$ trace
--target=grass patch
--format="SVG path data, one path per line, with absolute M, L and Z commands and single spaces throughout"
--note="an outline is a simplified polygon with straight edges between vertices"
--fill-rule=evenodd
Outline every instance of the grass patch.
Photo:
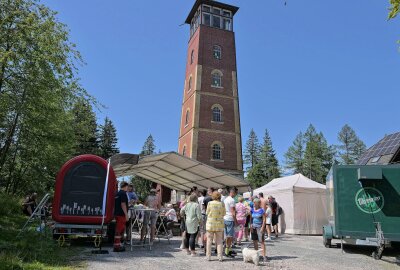
M 6 269 L 25 270 L 53 270 L 57 269 L 64 270 L 83 268 L 83 264 L 70 262 L 82 251 L 82 248 L 72 247 L 62 248 L 58 246 L 57 242 L 53 240 L 50 228 L 46 228 L 44 233 L 37 232 L 34 227 L 30 228 L 24 232 L 21 236 L 17 238 L 18 233 L 27 219 L 22 213 L 19 200 L 8 195 L 0 193 L 0 270 Z M 34 225 L 38 225 L 36 222 Z

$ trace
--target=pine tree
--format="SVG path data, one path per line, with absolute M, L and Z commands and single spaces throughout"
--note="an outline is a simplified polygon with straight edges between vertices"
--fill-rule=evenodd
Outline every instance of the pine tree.
M 336 147 L 339 149 L 339 153 L 340 163 L 350 165 L 355 164 L 362 154 L 366 149 L 364 142 L 359 139 L 355 132 L 350 126 L 346 124 L 341 130 L 338 135 L 338 141 L 341 143 Z
M 73 109 L 74 121 L 74 127 L 76 144 L 75 149 L 75 155 L 88 154 L 92 154 L 97 155 L 99 151 L 98 132 L 97 124 L 96 120 L 96 116 L 90 103 L 84 100 L 81 100 L 75 104 Z
M 263 177 L 264 182 L 267 183 L 276 178 L 280 177 L 280 172 L 278 160 L 277 161 L 275 150 L 273 149 L 272 142 L 271 138 L 267 129 L 266 128 L 261 149 L 259 159 L 259 163 L 261 166 Z
M 253 129 L 251 129 L 248 140 L 247 140 L 245 148 L 244 157 L 244 162 L 247 166 L 249 170 L 250 169 L 254 167 L 257 163 L 260 152 L 260 147 L 257 135 L 256 134 Z
M 141 177 L 135 176 L 130 178 L 130 180 L 133 185 L 135 189 L 137 194 L 142 202 L 149 194 L 149 192 L 152 186 L 152 181 L 146 179 Z M 155 146 L 155 141 L 152 135 L 150 134 L 145 141 L 141 151 L 140 156 L 146 156 L 155 154 L 156 144 Z
M 294 141 L 293 140 L 293 145 L 289 147 L 288 151 L 285 154 L 285 164 L 286 162 L 285 168 L 290 170 L 295 174 L 300 173 L 305 175 L 304 166 L 305 142 L 304 137 L 304 135 L 301 131 L 296 137 Z
M 142 148 L 140 155 L 141 156 L 153 155 L 155 152 L 156 147 L 155 145 L 155 141 L 152 135 L 150 134 L 147 138 Z
M 116 129 L 113 124 L 111 120 L 107 117 L 106 117 L 103 125 L 100 126 L 99 139 L 99 155 L 105 159 L 107 159 L 116 154 L 120 152 L 117 146 L 118 141 L 116 131 Z
M 304 174 L 308 177 L 314 180 L 319 182 L 324 183 L 329 170 L 333 163 L 334 154 L 334 150 L 332 146 L 329 146 L 322 132 L 318 133 L 313 125 L 310 125 L 304 135 L 306 146 L 304 157 Z

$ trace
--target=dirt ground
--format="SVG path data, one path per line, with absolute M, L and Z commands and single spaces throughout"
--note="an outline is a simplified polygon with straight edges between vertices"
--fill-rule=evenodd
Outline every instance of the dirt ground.
M 206 261 L 203 253 L 198 257 L 192 257 L 183 252 L 179 249 L 180 243 L 180 238 L 174 238 L 169 245 L 167 240 L 156 241 L 152 251 L 142 247 L 134 247 L 132 252 L 128 246 L 127 251 L 123 253 L 113 253 L 111 247 L 106 248 L 110 251 L 108 255 L 93 255 L 85 252 L 84 260 L 86 260 L 88 269 L 107 270 L 121 270 L 130 269 L 134 270 L 181 269 L 227 269 L 231 270 L 236 269 L 294 269 L 298 270 L 307 269 L 340 270 L 350 269 L 355 270 L 400 269 L 400 252 L 395 250 L 388 250 L 380 261 L 374 260 L 370 255 L 374 249 L 350 246 L 345 246 L 343 254 L 339 246 L 329 249 L 325 248 L 322 244 L 322 238 L 317 236 L 296 236 L 286 235 L 267 243 L 267 255 L 270 261 L 264 265 L 257 267 L 252 264 L 243 262 L 239 247 L 237 250 L 238 256 L 234 259 L 226 258 L 224 262 L 219 262 L 215 256 L 211 262 Z

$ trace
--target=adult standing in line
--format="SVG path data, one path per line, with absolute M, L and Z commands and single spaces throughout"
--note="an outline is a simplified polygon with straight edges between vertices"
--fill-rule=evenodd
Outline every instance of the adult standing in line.
M 125 251 L 125 247 L 122 244 L 122 238 L 125 231 L 126 222 L 129 220 L 128 213 L 128 198 L 126 192 L 128 188 L 128 183 L 124 181 L 120 183 L 120 189 L 115 197 L 115 203 L 114 212 L 116 223 L 115 235 L 114 240 L 114 252 L 120 252 Z
M 180 212 L 183 217 L 184 214 L 185 218 L 186 230 L 186 234 L 184 244 L 184 248 L 190 256 L 190 253 L 193 257 L 198 255 L 195 251 L 195 243 L 198 232 L 198 228 L 201 220 L 201 212 L 198 203 L 198 198 L 194 193 L 189 196 L 189 202 L 182 208 Z
M 239 227 L 239 231 L 235 233 L 237 234 L 236 235 L 237 242 L 240 246 L 244 233 L 245 229 L 246 219 L 248 213 L 248 209 L 247 208 L 244 204 L 244 198 L 240 196 L 238 198 L 238 203 L 236 203 L 235 208 L 236 212 L 237 226 Z
M 199 231 L 200 232 L 198 235 L 197 239 L 199 247 L 204 249 L 205 247 L 204 240 L 206 231 L 205 226 L 205 220 L 203 217 L 204 216 L 206 215 L 205 210 L 203 210 L 203 204 L 205 197 L 207 194 L 207 190 L 199 191 L 200 197 L 198 197 L 198 202 L 200 210 L 202 215 L 202 218 L 200 222 Z
M 265 241 L 264 238 L 265 238 L 264 233 L 265 232 L 266 220 L 265 210 L 261 207 L 261 200 L 257 198 L 255 199 L 254 200 L 254 207 L 251 211 L 251 237 L 253 241 L 255 250 L 258 250 L 258 243 L 260 242 L 261 244 L 263 260 L 266 262 Z
M 212 201 L 212 195 L 215 190 L 214 188 L 208 188 L 207 193 L 203 201 L 203 203 L 201 206 L 202 210 L 202 216 L 203 222 L 205 225 L 206 227 L 207 219 L 207 209 L 208 203 Z M 206 233 L 203 239 L 203 244 L 205 247 L 206 250 L 207 246 L 207 233 Z M 203 213 L 204 213 L 206 214 L 203 215 Z
M 129 211 L 129 207 L 133 206 L 138 200 L 138 198 L 135 192 L 134 193 L 134 188 L 132 184 L 128 184 L 128 188 L 126 193 L 128 198 L 128 213 L 129 219 L 126 224 L 126 230 L 127 240 L 129 241 L 131 237 L 131 230 L 130 225 L 134 217 L 130 215 L 133 213 Z
M 272 222 L 272 210 L 271 205 L 268 201 L 267 203 L 266 218 L 266 227 L 268 238 L 265 240 L 270 241 L 271 239 L 271 234 L 272 228 L 271 230 Z
M 278 238 L 279 232 L 278 224 L 279 222 L 280 208 L 277 202 L 276 202 L 275 198 L 272 197 L 271 202 L 272 200 L 271 205 L 272 213 L 271 220 L 271 224 L 273 229 L 273 233 L 274 233 L 276 238 Z
M 264 212 L 266 210 L 266 206 L 267 202 L 265 198 L 264 199 L 264 195 L 261 191 L 259 194 L 260 204 L 260 206 L 263 210 L 264 208 Z
M 182 241 L 181 244 L 180 249 L 184 249 L 184 243 L 186 235 L 186 230 L 185 217 L 182 215 L 180 215 L 180 229 L 182 237 Z M 186 196 L 186 198 L 180 202 L 180 204 L 179 208 L 182 209 L 183 209 L 185 205 L 189 202 L 189 197 L 191 194 L 191 190 L 190 192 L 185 194 Z
M 207 217 L 206 225 L 207 237 L 206 258 L 209 262 L 211 259 L 211 247 L 214 238 L 217 249 L 217 253 L 218 259 L 221 263 L 223 260 L 222 256 L 223 248 L 223 232 L 225 227 L 224 224 L 224 217 L 226 212 L 224 204 L 221 201 L 221 194 L 215 191 L 212 194 L 212 201 L 208 202 L 206 211 Z
M 151 244 L 154 241 L 156 229 L 156 224 L 158 216 L 158 213 L 161 207 L 161 202 L 158 197 L 157 194 L 157 190 L 155 189 L 151 189 L 149 195 L 146 199 L 144 203 L 144 204 L 147 208 L 154 209 L 154 211 L 148 212 L 146 212 L 144 220 L 144 225 L 142 231 L 142 236 L 144 236 L 143 231 L 144 228 L 145 230 L 150 221 L 151 234 L 150 236 L 150 240 Z
M 250 212 L 253 207 L 253 197 L 249 195 L 247 195 L 247 198 L 246 198 L 244 203 L 248 210 L 248 214 L 246 218 L 245 229 L 245 237 L 244 241 L 247 242 L 249 238 L 250 222 Z
M 237 224 L 236 214 L 235 203 L 234 198 L 237 193 L 237 189 L 234 187 L 232 187 L 229 192 L 229 196 L 225 198 L 224 203 L 226 212 L 224 218 L 225 229 L 226 245 L 225 252 L 225 256 L 230 257 L 234 257 L 235 254 L 236 256 L 236 252 L 232 250 L 233 236 L 234 238 L 235 231 L 234 229 Z

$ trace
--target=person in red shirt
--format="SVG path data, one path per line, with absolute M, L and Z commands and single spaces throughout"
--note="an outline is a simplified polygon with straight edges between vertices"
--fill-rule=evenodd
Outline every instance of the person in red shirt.
M 121 252 L 126 250 L 122 243 L 122 239 L 125 231 L 126 222 L 129 220 L 128 213 L 128 199 L 127 195 L 128 183 L 123 181 L 120 185 L 120 189 L 115 197 L 115 203 L 114 214 L 116 222 L 116 227 L 114 241 L 114 252 Z

